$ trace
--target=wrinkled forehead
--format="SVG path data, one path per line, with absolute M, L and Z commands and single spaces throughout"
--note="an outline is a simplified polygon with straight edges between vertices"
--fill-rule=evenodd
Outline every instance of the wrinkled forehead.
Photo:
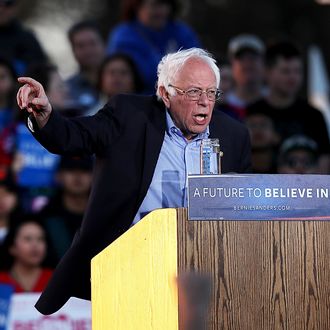
M 214 72 L 209 63 L 201 58 L 189 58 L 179 67 L 173 77 L 174 83 L 183 83 L 181 82 L 200 84 L 206 83 L 209 84 L 211 83 L 216 84 L 216 77 Z

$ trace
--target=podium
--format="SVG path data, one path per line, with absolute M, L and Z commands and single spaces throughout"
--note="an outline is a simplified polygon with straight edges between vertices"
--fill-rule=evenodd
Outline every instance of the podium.
M 179 293 L 177 280 L 181 274 L 201 274 L 208 277 L 211 283 L 209 301 L 205 317 L 205 323 L 201 329 L 265 330 L 270 329 L 330 329 L 330 222 L 316 221 L 188 221 L 186 209 L 160 209 L 152 212 L 92 259 L 92 318 L 93 330 L 149 329 L 186 330 L 182 307 L 186 304 Z

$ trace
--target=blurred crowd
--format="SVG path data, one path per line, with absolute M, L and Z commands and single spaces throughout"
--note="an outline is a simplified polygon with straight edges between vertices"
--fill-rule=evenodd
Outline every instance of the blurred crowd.
M 37 38 L 17 17 L 18 0 L 0 0 L 0 282 L 12 285 L 16 292 L 37 292 L 42 290 L 54 268 L 71 243 L 83 217 L 91 187 L 93 166 L 93 158 L 75 158 L 61 157 L 49 153 L 35 140 L 26 127 L 26 112 L 18 110 L 16 102 L 17 77 L 24 75 L 38 80 L 44 87 L 54 109 L 69 117 L 95 114 L 114 95 L 120 93 L 155 93 L 158 61 L 166 54 L 181 48 L 204 47 L 193 28 L 178 19 L 178 9 L 176 0 L 128 0 L 123 8 L 122 22 L 109 31 L 108 39 L 104 40 L 96 22 L 88 21 L 77 22 L 68 31 L 68 37 L 74 57 L 80 69 L 65 82 L 61 77 L 57 68 L 50 60 Z M 222 111 L 246 124 L 250 132 L 252 145 L 252 164 L 254 173 L 326 174 L 330 173 L 330 154 L 329 135 L 322 113 L 310 105 L 301 93 L 301 88 L 304 81 L 304 65 L 299 46 L 290 40 L 278 40 L 268 43 L 255 35 L 243 34 L 232 37 L 228 44 L 227 57 L 218 59 L 221 76 L 222 97 L 213 111 Z

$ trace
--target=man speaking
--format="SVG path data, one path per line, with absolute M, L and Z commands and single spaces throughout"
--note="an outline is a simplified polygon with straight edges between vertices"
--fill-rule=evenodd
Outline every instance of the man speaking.
M 37 140 L 52 153 L 71 155 L 96 154 L 96 159 L 92 189 L 89 204 L 80 229 L 76 234 L 71 246 L 58 265 L 50 282 L 35 306 L 42 314 L 51 314 L 61 308 L 71 296 L 90 300 L 90 263 L 91 259 L 149 212 L 157 208 L 186 206 L 186 176 L 193 173 L 199 161 L 198 149 L 202 138 L 218 138 L 223 152 L 222 172 L 248 172 L 250 168 L 250 142 L 247 129 L 241 124 L 222 113 L 213 109 L 219 94 L 220 73 L 213 57 L 203 49 L 193 48 L 166 55 L 158 65 L 158 75 L 157 96 L 118 95 L 114 97 L 94 116 L 69 119 L 63 117 L 52 108 L 41 84 L 30 78 L 18 78 L 23 85 L 18 92 L 17 99 L 19 107 L 28 111 L 29 115 L 27 122 L 29 128 Z

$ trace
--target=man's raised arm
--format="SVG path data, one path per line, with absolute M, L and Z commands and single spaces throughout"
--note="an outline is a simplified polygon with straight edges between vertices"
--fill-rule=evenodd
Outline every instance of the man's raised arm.
M 27 122 L 28 127 L 36 139 L 49 151 L 56 154 L 65 154 L 74 156 L 92 154 L 102 152 L 106 146 L 108 146 L 111 140 L 119 131 L 118 124 L 118 120 L 113 120 L 113 115 L 109 105 L 93 116 L 66 118 L 58 112 L 54 111 L 46 94 L 42 85 L 37 81 L 28 77 L 22 77 L 17 80 L 24 85 L 20 88 L 17 94 L 17 102 L 22 111 L 27 111 L 29 115 Z

